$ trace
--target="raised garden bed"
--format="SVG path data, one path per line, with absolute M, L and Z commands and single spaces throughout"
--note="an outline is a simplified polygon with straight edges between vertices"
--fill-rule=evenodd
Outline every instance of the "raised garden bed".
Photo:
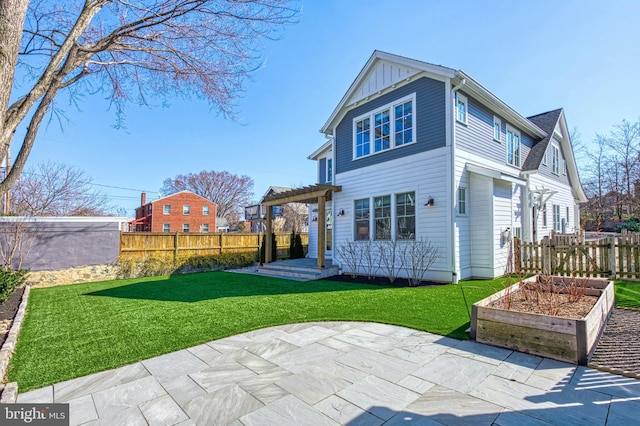
M 581 318 L 571 318 L 562 314 L 561 309 L 556 316 L 504 309 L 505 300 L 521 296 L 521 283 L 517 283 L 474 304 L 472 309 L 471 330 L 470 338 L 476 341 L 567 362 L 586 365 L 613 308 L 615 299 L 613 282 L 602 279 L 578 279 L 580 289 L 585 296 L 596 296 L 597 300 L 589 312 Z M 552 284 L 560 287 L 570 282 L 571 278 L 563 277 L 548 277 Z M 536 283 L 541 279 L 536 276 L 523 281 L 523 285 Z

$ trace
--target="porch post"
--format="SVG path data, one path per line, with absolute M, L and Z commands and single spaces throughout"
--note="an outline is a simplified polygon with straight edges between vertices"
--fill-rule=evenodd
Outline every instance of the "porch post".
M 268 205 L 266 208 L 266 231 L 264 243 L 265 245 L 265 263 L 271 263 L 272 253 L 272 206 Z
M 320 268 L 324 268 L 325 264 L 325 256 L 326 240 L 325 242 L 326 234 L 326 212 L 325 208 L 326 200 L 326 195 L 322 195 L 318 197 L 318 219 L 317 223 L 318 229 L 318 239 L 317 243 L 318 245 L 317 266 Z

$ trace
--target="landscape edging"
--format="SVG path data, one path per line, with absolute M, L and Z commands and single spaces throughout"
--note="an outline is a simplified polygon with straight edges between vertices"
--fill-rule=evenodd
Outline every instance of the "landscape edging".
M 20 305 L 11 325 L 11 327 L 6 340 L 0 350 L 0 377 L 4 379 L 8 368 L 9 362 L 14 352 L 19 332 L 26 313 L 26 309 L 28 298 L 30 291 L 30 286 L 26 285 L 25 288 Z M 8 391 L 6 387 L 3 391 L 2 403 L 11 402 L 16 402 L 14 401 L 6 401 L 3 394 Z M 11 392 L 11 394 L 17 395 L 17 383 L 15 386 L 15 392 Z

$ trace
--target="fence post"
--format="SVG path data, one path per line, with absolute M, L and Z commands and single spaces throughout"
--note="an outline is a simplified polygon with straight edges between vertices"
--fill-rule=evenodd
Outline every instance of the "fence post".
M 542 271 L 544 275 L 551 275 L 551 248 L 550 239 L 547 235 L 541 240 L 542 248 Z
M 174 260 L 177 260 L 178 256 L 178 246 L 179 232 L 176 232 L 174 238 Z
M 615 279 L 617 275 L 616 272 L 617 265 L 616 260 L 616 237 L 610 236 L 608 237 L 609 251 L 609 262 L 610 274 L 610 278 Z

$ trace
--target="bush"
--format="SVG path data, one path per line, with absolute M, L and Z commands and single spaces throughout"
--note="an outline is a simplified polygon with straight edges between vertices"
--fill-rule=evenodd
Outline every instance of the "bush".
M 304 252 L 304 248 L 302 244 L 302 240 L 300 234 L 294 230 L 293 230 L 290 237 L 290 249 L 289 251 L 290 255 L 290 259 L 297 259 L 305 257 Z
M 632 218 L 617 226 L 616 232 L 620 232 L 623 230 L 627 230 L 631 232 L 640 232 L 640 220 L 637 218 Z
M 25 283 L 29 270 L 16 270 L 18 271 L 0 269 L 0 304 L 5 302 L 13 292 L 15 288 L 19 287 Z
M 275 233 L 271 233 L 271 258 L 270 262 L 273 262 L 277 260 L 277 243 Z M 262 242 L 260 250 L 260 262 L 261 264 L 265 263 L 265 242 L 267 238 L 265 236 L 262 241 Z

